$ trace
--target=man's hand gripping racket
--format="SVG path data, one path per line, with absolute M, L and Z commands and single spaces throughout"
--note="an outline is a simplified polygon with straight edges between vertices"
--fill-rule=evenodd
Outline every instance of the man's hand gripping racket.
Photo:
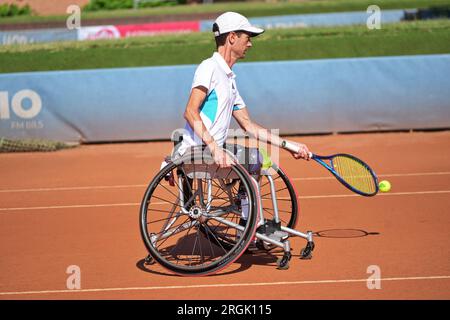
M 373 196 L 377 194 L 379 190 L 378 181 L 377 177 L 373 170 L 363 161 L 349 154 L 336 154 L 328 156 L 321 156 L 311 153 L 310 152 L 309 158 L 314 160 L 323 166 L 334 175 L 339 182 L 352 191 L 363 196 Z M 292 143 L 288 141 L 283 141 L 281 147 L 295 153 L 299 153 L 299 148 L 297 144 Z

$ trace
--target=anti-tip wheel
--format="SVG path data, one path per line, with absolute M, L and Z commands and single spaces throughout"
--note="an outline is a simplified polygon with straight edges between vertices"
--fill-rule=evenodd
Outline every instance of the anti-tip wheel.
M 285 253 L 284 253 L 283 257 L 282 257 L 277 260 L 277 269 L 281 270 L 285 270 L 289 269 L 289 262 L 291 258 L 291 253 L 289 252 Z
M 312 257 L 312 252 L 309 250 L 305 248 L 303 248 L 300 253 L 300 259 L 307 260 L 311 259 Z
M 305 248 L 303 248 L 300 252 L 300 259 L 307 260 L 311 259 L 312 257 L 312 251 L 313 251 L 315 246 L 314 242 L 308 242 Z

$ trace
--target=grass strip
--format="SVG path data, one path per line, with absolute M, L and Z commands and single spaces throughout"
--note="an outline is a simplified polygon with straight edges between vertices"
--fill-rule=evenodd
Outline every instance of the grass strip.
M 254 39 L 252 48 L 243 62 L 258 61 L 321 59 L 331 58 L 431 54 L 450 53 L 450 20 L 429 20 L 383 25 L 381 30 L 369 30 L 364 26 L 352 26 L 325 28 L 273 29 Z M 25 45 L 0 46 L 0 73 L 40 71 L 133 67 L 192 64 L 197 64 L 211 55 L 215 48 L 211 33 L 194 33 L 188 34 L 106 40 Z

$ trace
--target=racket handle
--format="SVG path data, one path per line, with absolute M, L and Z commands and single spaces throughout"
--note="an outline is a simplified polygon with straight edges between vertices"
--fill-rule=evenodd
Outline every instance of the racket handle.
M 292 152 L 297 153 L 299 152 L 299 149 L 297 145 L 290 142 L 286 140 L 283 140 L 281 146 L 283 148 Z
M 299 147 L 297 145 L 285 140 L 284 140 L 281 145 L 282 147 L 283 148 L 292 152 L 297 153 L 299 152 Z M 309 158 L 311 158 L 312 159 L 314 155 L 312 152 L 309 152 Z

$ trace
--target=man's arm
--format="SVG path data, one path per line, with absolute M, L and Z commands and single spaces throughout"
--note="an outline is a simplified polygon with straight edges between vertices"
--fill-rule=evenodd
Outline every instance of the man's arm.
M 248 112 L 247 107 L 241 109 L 233 111 L 233 115 L 242 129 L 243 129 L 252 137 L 258 140 L 269 143 L 281 147 L 284 139 L 274 134 L 269 130 L 252 121 Z M 292 153 L 296 159 L 302 158 L 308 160 L 309 158 L 309 151 L 306 145 L 300 143 L 292 142 L 291 143 L 297 144 L 300 149 L 298 153 Z
M 233 159 L 222 149 L 224 148 L 219 147 L 214 139 L 210 134 L 203 122 L 200 115 L 200 108 L 207 95 L 207 90 L 204 86 L 199 86 L 192 89 L 186 109 L 184 115 L 184 117 L 189 124 L 193 129 L 196 135 L 201 138 L 203 142 L 207 145 L 212 154 L 215 161 L 220 167 L 228 167 L 233 163 Z

